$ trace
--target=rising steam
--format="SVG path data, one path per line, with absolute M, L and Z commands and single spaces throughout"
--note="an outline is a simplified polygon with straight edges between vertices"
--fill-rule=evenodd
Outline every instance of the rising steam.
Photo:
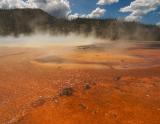
M 66 46 L 73 46 L 88 45 L 96 43 L 98 41 L 100 41 L 100 39 L 98 39 L 93 36 L 87 36 L 87 37 L 83 35 L 79 35 L 73 34 L 73 33 L 66 36 L 67 35 L 53 35 L 47 34 L 37 33 L 29 36 L 21 35 L 18 37 L 10 36 L 2 37 L 1 35 L 0 40 L 0 44 L 1 46 L 14 47 L 47 47 L 59 45 Z

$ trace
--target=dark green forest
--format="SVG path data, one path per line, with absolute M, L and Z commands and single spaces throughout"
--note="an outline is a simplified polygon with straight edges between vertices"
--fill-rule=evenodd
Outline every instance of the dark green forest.
M 49 33 L 54 35 L 59 34 L 64 34 L 66 35 L 70 33 L 84 34 L 85 35 L 95 34 L 96 37 L 114 40 L 148 40 L 160 41 L 160 27 L 158 27 L 154 25 L 147 25 L 135 22 L 127 22 L 114 19 L 86 19 L 80 18 L 72 20 L 63 19 L 59 19 L 54 17 L 39 9 L 15 9 L 11 10 L 0 10 L 0 35 L 4 36 L 9 35 L 19 36 L 21 34 L 29 35 L 35 32 L 35 31 L 39 31 Z

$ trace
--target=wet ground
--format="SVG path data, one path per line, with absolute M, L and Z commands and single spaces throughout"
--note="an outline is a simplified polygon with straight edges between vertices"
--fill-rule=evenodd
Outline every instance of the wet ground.
M 62 48 L 56 49 L 51 48 L 45 49 L 35 48 L 10 48 L 4 47 L 0 49 L 0 124 L 69 124 L 73 124 L 77 123 L 82 124 L 141 124 L 160 124 L 160 49 L 150 48 L 141 48 L 127 49 L 123 51 L 114 52 L 110 50 L 89 50 L 83 47 L 79 48 L 80 47 L 75 48 L 71 51 L 66 50 L 65 55 Z

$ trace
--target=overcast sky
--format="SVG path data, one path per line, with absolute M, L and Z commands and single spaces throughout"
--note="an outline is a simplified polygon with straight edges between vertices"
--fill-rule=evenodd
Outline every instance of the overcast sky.
M 6 9 L 21 8 L 39 8 L 45 11 L 54 16 L 60 17 L 64 17 L 70 19 L 79 18 L 77 17 L 88 18 L 113 18 L 124 19 L 127 21 L 140 21 L 144 23 L 155 24 L 160 24 L 160 0 L 0 0 L 0 8 Z

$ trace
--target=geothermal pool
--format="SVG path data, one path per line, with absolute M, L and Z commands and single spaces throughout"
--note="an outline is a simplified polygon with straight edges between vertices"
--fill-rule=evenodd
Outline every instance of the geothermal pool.
M 107 44 L 103 42 L 99 43 L 95 42 L 87 42 L 87 44 L 72 44 L 65 46 L 60 44 L 52 45 L 50 44 L 45 46 L 41 45 L 35 47 L 35 45 L 12 44 L 8 45 L 6 44 L 0 47 L 0 123 L 5 124 L 62 124 L 75 124 L 77 121 L 81 124 L 87 123 L 88 124 L 95 124 L 99 123 L 104 124 L 108 123 L 113 124 L 121 123 L 124 124 L 158 124 L 160 121 L 160 57 L 160 49 L 155 45 L 140 43 L 132 44 L 128 43 L 125 47 L 123 42 L 119 44 L 107 42 Z M 66 89 L 72 89 L 67 92 Z

